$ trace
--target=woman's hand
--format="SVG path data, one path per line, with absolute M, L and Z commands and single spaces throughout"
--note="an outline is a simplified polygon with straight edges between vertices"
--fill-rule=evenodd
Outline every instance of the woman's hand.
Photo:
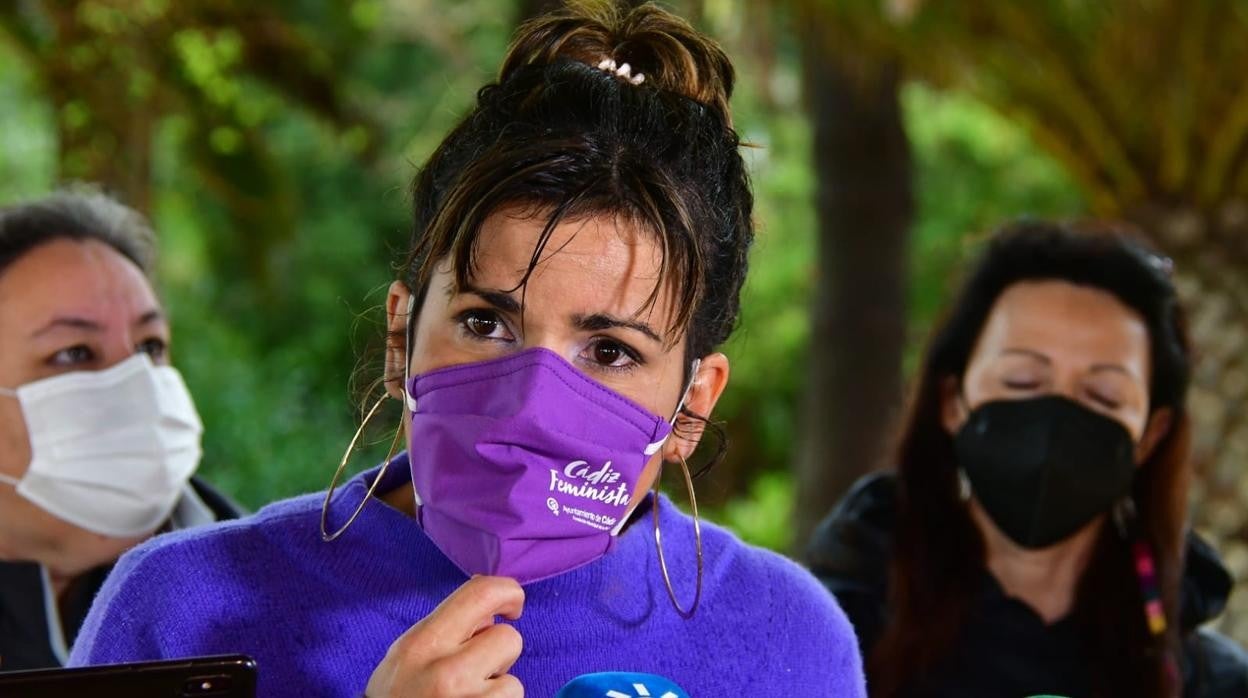
M 396 639 L 370 678 L 366 691 L 367 698 L 449 698 L 470 697 L 507 698 L 522 697 L 525 691 L 519 680 L 507 673 L 521 653 L 523 641 L 519 633 L 510 625 L 493 622 L 496 615 L 515 621 L 523 613 L 524 593 L 519 584 L 511 578 L 478 576 L 472 578 L 448 597 L 429 615 Z

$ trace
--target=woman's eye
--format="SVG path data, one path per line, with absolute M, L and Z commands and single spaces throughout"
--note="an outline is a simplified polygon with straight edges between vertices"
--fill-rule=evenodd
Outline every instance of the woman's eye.
M 1013 390 L 1033 390 L 1039 388 L 1039 381 L 1028 379 L 1006 379 L 1003 381 L 1006 388 Z
M 49 364 L 56 366 L 77 366 L 94 360 L 95 356 L 94 352 L 86 345 L 76 345 L 56 352 L 49 360 Z
M 164 359 L 167 353 L 167 344 L 163 339 L 157 338 L 150 338 L 138 344 L 136 350 L 140 352 L 145 353 L 154 361 Z
M 1121 405 L 1121 401 L 1114 397 L 1094 392 L 1089 394 L 1090 399 L 1097 405 L 1105 409 L 1112 410 L 1117 410 Z
M 638 355 L 633 350 L 622 343 L 607 339 L 600 339 L 593 342 L 587 349 L 589 361 L 602 367 L 616 369 L 628 369 L 640 363 Z
M 462 314 L 459 318 L 460 323 L 470 336 L 481 339 L 507 340 L 512 339 L 502 319 L 494 312 L 482 310 L 471 310 Z

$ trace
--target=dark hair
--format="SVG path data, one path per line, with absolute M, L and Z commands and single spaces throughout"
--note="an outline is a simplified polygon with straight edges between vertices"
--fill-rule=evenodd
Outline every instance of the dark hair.
M 526 284 L 554 227 L 564 220 L 597 215 L 621 216 L 657 237 L 662 251 L 660 277 L 646 307 L 652 305 L 666 283 L 671 287 L 672 335 L 687 331 L 686 349 L 701 357 L 726 340 L 735 326 L 753 231 L 751 189 L 727 109 L 735 74 L 722 49 L 681 19 L 649 3 L 628 11 L 597 3 L 543 16 L 521 26 L 509 49 L 497 82 L 480 89 L 476 106 L 443 141 L 419 173 L 414 184 L 414 230 L 401 277 L 418 298 L 424 297 L 435 264 L 449 258 L 458 284 L 463 285 L 473 273 L 479 231 L 486 217 L 510 205 L 546 218 L 546 226 L 517 289 Z M 596 67 L 605 59 L 628 65 L 645 79 L 639 84 Z
M 1164 664 L 1178 649 L 1177 605 L 1189 470 L 1189 422 L 1184 405 L 1191 367 L 1184 315 L 1169 276 L 1169 263 L 1121 230 L 1105 224 L 1062 224 L 1029 220 L 1007 225 L 994 236 L 964 285 L 947 318 L 937 328 L 926 355 L 898 447 L 898 520 L 890 583 L 890 620 L 867 663 L 876 695 L 890 696 L 918 685 L 955 642 L 984 569 L 984 542 L 960 497 L 953 440 L 941 422 L 942 385 L 951 378 L 961 380 L 978 338 L 1000 294 L 1016 283 L 1033 280 L 1059 280 L 1106 291 L 1137 313 L 1148 327 L 1151 354 L 1150 411 L 1167 408 L 1174 414 L 1171 428 L 1135 476 L 1133 498 L 1137 513 L 1134 534 L 1149 544 L 1154 552 L 1169 629 L 1167 635 L 1156 639 L 1149 633 L 1129 543 L 1111 526 L 1104 527 L 1090 563 L 1079 582 L 1073 609 L 1097 695 L 1161 696 L 1174 694 Z
M 155 237 L 148 223 L 141 214 L 93 188 L 78 186 L 53 193 L 43 198 L 0 208 L 0 274 L 27 253 L 43 244 L 59 239 L 69 239 L 77 241 L 94 240 L 109 246 L 130 260 L 146 275 L 150 276 L 155 258 Z

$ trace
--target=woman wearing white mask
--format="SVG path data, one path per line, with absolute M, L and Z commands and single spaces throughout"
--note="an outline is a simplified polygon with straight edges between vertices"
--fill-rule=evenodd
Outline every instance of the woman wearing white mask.
M 88 191 L 61 192 L 38 201 L 0 209 L 0 671 L 63 665 L 90 603 L 112 565 L 123 552 L 160 531 L 208 523 L 238 515 L 235 505 L 191 476 L 199 462 L 201 424 L 181 377 L 168 363 L 169 328 L 148 277 L 155 252 L 153 233 L 140 215 L 104 195 Z

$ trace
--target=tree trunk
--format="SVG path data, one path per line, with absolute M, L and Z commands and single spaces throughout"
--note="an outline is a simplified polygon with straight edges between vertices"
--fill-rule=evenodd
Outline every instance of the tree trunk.
M 834 50 L 818 32 L 816 22 L 802 22 L 809 29 L 803 44 L 804 88 L 814 130 L 814 164 L 818 226 L 818 281 L 813 302 L 807 391 L 804 402 L 802 440 L 798 448 L 795 548 L 803 549 L 813 528 L 856 479 L 880 463 L 885 439 L 894 423 L 901 392 L 901 370 L 907 314 L 909 232 L 914 206 L 910 149 L 903 127 L 898 96 L 899 74 L 896 66 L 865 63 L 850 50 Z
M 1195 470 L 1191 496 L 1193 526 L 1217 546 L 1237 582 L 1227 610 L 1219 620 L 1220 628 L 1241 643 L 1248 642 L 1248 507 L 1248 336 L 1248 276 L 1244 275 L 1247 233 L 1227 226 L 1226 221 L 1237 221 L 1245 217 L 1225 214 L 1246 209 L 1242 203 L 1223 207 L 1223 216 L 1202 216 L 1192 213 L 1157 213 L 1162 207 L 1131 217 L 1153 235 L 1156 244 L 1175 259 L 1175 280 L 1188 313 L 1189 327 L 1196 358 L 1188 404 L 1194 424 L 1193 454 Z
M 1193 344 L 1199 349 L 1189 404 L 1195 424 L 1195 463 L 1197 470 L 1193 491 L 1193 525 L 1214 540 L 1237 582 L 1226 613 L 1220 620 L 1224 630 L 1241 643 L 1248 643 L 1248 509 L 1248 403 L 1248 282 L 1241 266 L 1234 267 L 1212 253 L 1195 264 L 1183 277 L 1184 295 L 1192 315 Z
M 749 71 L 757 85 L 758 98 L 765 112 L 774 114 L 779 108 L 775 90 L 776 62 L 779 55 L 774 18 L 775 9 L 770 3 L 750 2 L 745 6 L 746 24 L 751 29 L 742 36 L 742 42 L 746 50 L 745 57 L 752 64 Z
M 110 51 L 106 39 L 84 24 L 78 2 L 47 5 L 56 35 L 55 44 L 44 55 L 38 71 L 55 109 L 58 141 L 58 178 L 63 181 L 84 181 L 98 184 L 130 206 L 146 213 L 151 209 L 152 146 L 157 108 L 149 93 L 136 98 L 130 91 L 132 71 L 142 69 L 137 66 L 123 66 Z

